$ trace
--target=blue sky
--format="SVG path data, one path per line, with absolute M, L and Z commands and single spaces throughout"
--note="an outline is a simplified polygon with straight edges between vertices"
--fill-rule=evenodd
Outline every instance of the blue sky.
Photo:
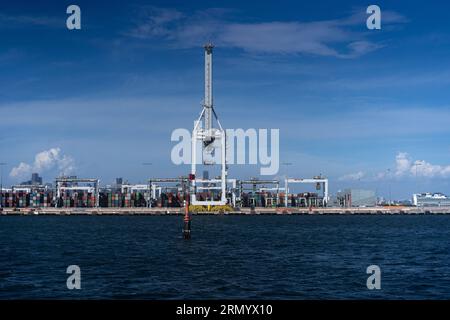
M 178 127 L 190 129 L 200 110 L 203 96 L 203 43 L 209 40 L 215 42 L 214 63 L 214 100 L 222 125 L 227 128 L 280 128 L 280 162 L 290 162 L 291 166 L 281 166 L 279 176 L 309 177 L 322 173 L 330 178 L 332 192 L 347 187 L 376 188 L 378 195 L 387 197 L 390 189 L 394 198 L 408 198 L 415 190 L 450 193 L 450 89 L 450 27 L 447 17 L 450 5 L 440 2 L 430 6 L 418 1 L 379 1 L 371 3 L 359 1 L 263 1 L 256 4 L 252 1 L 126 1 L 42 1 L 38 2 L 15 1 L 0 5 L 0 162 L 7 162 L 3 176 L 7 185 L 24 180 L 33 169 L 38 169 L 46 181 L 52 180 L 61 168 L 70 168 L 72 173 L 85 177 L 99 177 L 103 183 L 111 183 L 116 176 L 142 183 L 149 176 L 175 176 L 188 173 L 189 167 L 173 165 L 170 160 L 171 132 Z M 82 30 L 69 31 L 66 27 L 66 7 L 71 4 L 79 4 L 82 14 Z M 366 29 L 366 9 L 369 4 L 378 4 L 382 11 L 382 30 Z M 251 177 L 260 172 L 257 166 L 230 166 L 230 176 Z M 143 162 L 151 162 L 153 166 L 142 166 Z

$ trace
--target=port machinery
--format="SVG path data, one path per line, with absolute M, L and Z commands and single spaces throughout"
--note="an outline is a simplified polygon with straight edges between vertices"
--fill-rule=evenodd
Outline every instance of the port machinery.
M 262 180 L 254 178 L 249 180 L 231 179 L 226 179 L 226 204 L 230 205 L 234 208 L 243 207 L 245 206 L 243 197 L 249 197 L 250 202 L 249 205 L 258 206 L 252 199 L 252 195 L 260 194 L 264 194 L 268 201 L 264 206 L 280 206 L 289 207 L 289 197 L 292 196 L 298 197 L 300 195 L 294 195 L 291 189 L 293 184 L 314 184 L 317 190 L 322 190 L 322 195 L 319 196 L 320 202 L 319 206 L 326 207 L 329 201 L 329 180 L 321 176 L 316 176 L 312 178 L 287 178 L 283 180 Z M 189 177 L 170 178 L 151 178 L 146 189 L 151 191 L 147 202 L 149 207 L 158 200 L 165 190 L 176 189 L 178 194 L 182 194 L 186 200 L 189 190 L 189 186 L 190 182 Z M 221 183 L 220 179 L 195 179 L 198 184 L 197 189 L 200 192 L 205 189 L 213 189 L 207 183 Z
M 285 180 L 285 206 L 288 207 L 289 183 L 290 184 L 316 184 L 316 189 L 318 190 L 322 189 L 323 191 L 323 206 L 326 207 L 329 200 L 329 194 L 328 179 L 321 176 L 317 176 L 311 179 L 306 179 L 288 178 L 288 176 Z
M 162 193 L 164 189 L 177 189 L 178 192 L 184 195 L 189 192 L 189 185 L 191 181 L 188 177 L 180 177 L 176 178 L 150 178 L 146 189 L 150 191 L 147 203 L 150 208 L 153 202 L 155 202 Z M 225 193 L 226 204 L 228 203 L 235 207 L 240 198 L 237 186 L 240 180 L 232 179 L 227 179 Z M 211 186 L 208 184 L 216 184 L 221 183 L 221 179 L 196 179 L 196 181 L 199 185 L 195 188 L 199 191 L 204 190 L 215 190 L 222 187 Z
M 328 200 L 328 180 L 319 176 L 309 179 L 302 179 L 286 178 L 284 188 L 280 186 L 280 182 L 276 180 L 260 180 L 256 179 L 244 180 L 228 179 L 226 149 L 226 133 L 221 125 L 214 108 L 213 97 L 212 58 L 214 45 L 207 42 L 204 46 L 204 96 L 203 107 L 199 117 L 194 123 L 191 141 L 191 170 L 188 177 L 150 179 L 148 187 L 149 191 L 148 206 L 155 200 L 157 191 L 161 192 L 161 186 L 157 183 L 176 183 L 181 186 L 185 195 L 189 194 L 189 203 L 193 205 L 213 206 L 230 204 L 234 207 L 241 202 L 242 195 L 246 185 L 252 185 L 255 192 L 257 185 L 272 185 L 271 189 L 265 186 L 262 191 L 276 193 L 275 205 L 281 204 L 280 192 L 284 192 L 284 204 L 288 206 L 289 185 L 296 183 L 314 183 L 323 190 L 323 205 L 326 206 Z M 197 177 L 197 168 L 200 164 L 208 167 L 220 165 L 220 175 L 210 179 L 208 175 L 201 178 Z M 201 192 L 220 194 L 220 199 L 213 197 L 198 199 L 197 194 Z M 216 150 L 221 150 L 218 155 Z M 198 159 L 200 154 L 202 160 Z
M 152 207 L 152 203 L 157 200 L 158 196 L 159 196 L 164 192 L 162 192 L 164 188 L 168 188 L 167 185 L 172 183 L 172 188 L 183 194 L 183 197 L 187 193 L 189 181 L 188 177 L 179 177 L 177 178 L 152 178 L 148 180 L 148 185 L 147 187 L 149 191 L 148 196 L 147 207 Z
M 61 197 L 62 192 L 67 191 L 86 191 L 95 195 L 95 207 L 99 207 L 99 187 L 100 179 L 87 179 L 71 177 L 60 177 L 55 179 L 56 191 L 55 207 L 59 206 L 58 205 L 58 201 Z
M 194 205 L 223 205 L 227 204 L 226 192 L 227 184 L 226 142 L 226 135 L 225 131 L 222 127 L 215 111 L 213 101 L 212 72 L 212 53 L 214 47 L 212 43 L 208 43 L 204 46 L 205 54 L 205 88 L 203 107 L 198 120 L 194 122 L 194 126 L 192 134 L 191 165 L 191 171 L 189 177 L 191 187 L 190 190 L 190 203 Z M 199 179 L 196 177 L 197 167 L 200 163 L 206 166 L 215 166 L 220 165 L 220 175 L 214 179 L 205 178 Z M 197 199 L 197 190 L 216 190 L 220 191 L 220 200 L 208 199 L 201 200 Z M 201 155 L 201 161 L 199 161 L 197 151 L 199 146 L 199 142 L 201 142 L 199 150 Z M 217 149 L 221 151 L 217 155 Z M 196 186 L 200 184 L 203 186 Z
M 191 170 L 187 179 L 183 177 L 176 179 L 149 179 L 149 194 L 148 205 L 151 206 L 152 198 L 157 197 L 155 196 L 157 186 L 153 183 L 177 183 L 181 188 L 183 193 L 185 210 L 183 232 L 183 237 L 190 240 L 191 234 L 191 220 L 189 208 L 190 204 L 208 206 L 224 205 L 228 204 L 227 193 L 226 134 L 220 122 L 214 109 L 213 98 L 212 73 L 212 54 L 214 46 L 211 42 L 204 45 L 205 62 L 204 71 L 205 76 L 204 83 L 204 96 L 203 107 L 199 117 L 194 123 L 191 140 Z M 201 161 L 201 165 L 210 167 L 220 165 L 220 176 L 209 180 L 209 174 L 201 179 L 197 178 L 197 167 L 200 163 L 197 152 L 200 151 Z M 197 199 L 197 191 L 210 191 L 215 192 L 219 191 L 220 199 L 217 200 L 213 197 L 201 199 Z M 230 181 L 233 185 L 234 191 L 236 188 L 236 181 Z M 232 199 L 233 204 L 237 203 L 234 195 Z M 220 153 L 215 152 L 219 149 Z
M 261 180 L 254 178 L 248 180 L 237 180 L 238 189 L 237 190 L 238 194 L 238 198 L 241 202 L 242 196 L 245 192 L 245 191 L 249 191 L 253 193 L 262 192 L 275 192 L 276 196 L 276 200 L 275 201 L 276 205 L 280 205 L 280 192 L 282 192 L 286 189 L 280 186 L 280 182 L 277 180 Z M 256 206 L 256 203 L 252 203 L 251 206 Z M 266 187 L 266 185 L 270 185 L 273 187 Z M 262 187 L 257 188 L 260 184 Z M 245 187 L 249 185 L 252 187 Z M 242 201 L 241 204 L 242 207 Z

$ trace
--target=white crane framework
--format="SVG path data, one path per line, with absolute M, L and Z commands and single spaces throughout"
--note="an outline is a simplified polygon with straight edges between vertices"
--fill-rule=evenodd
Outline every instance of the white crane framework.
M 226 136 L 225 131 L 222 127 L 215 112 L 213 104 L 212 85 L 212 57 L 213 45 L 209 43 L 204 46 L 205 52 L 205 93 L 203 109 L 198 120 L 195 122 L 192 137 L 192 152 L 191 171 L 192 179 L 191 184 L 193 191 L 191 194 L 191 204 L 196 205 L 223 205 L 227 203 L 226 192 L 227 175 L 226 152 Z M 197 159 L 197 142 L 201 140 L 202 160 L 202 165 L 217 165 L 215 150 L 220 148 L 220 158 L 221 174 L 219 179 L 197 179 L 196 175 Z M 210 190 L 221 190 L 221 200 L 197 200 L 196 193 L 197 188 L 196 185 L 197 182 L 204 186 L 206 182 Z M 217 129 L 213 124 L 213 118 L 217 123 Z M 206 188 L 202 186 L 202 191 Z
M 320 177 L 316 177 L 318 178 L 308 179 L 304 179 L 286 178 L 285 181 L 285 205 L 287 208 L 288 204 L 288 195 L 290 190 L 289 189 L 289 184 L 295 183 L 308 184 L 320 184 L 324 186 L 322 186 L 323 194 L 323 200 L 324 206 L 326 206 L 329 200 L 329 192 L 328 179 Z
M 99 207 L 99 187 L 100 179 L 85 179 L 75 178 L 61 177 L 55 179 L 56 185 L 56 200 L 61 197 L 61 192 L 66 190 L 81 191 L 86 191 L 92 193 L 94 193 L 95 197 L 95 207 Z M 87 183 L 95 185 L 93 186 L 79 186 L 78 183 Z M 59 201 L 55 201 L 55 208 L 57 205 Z

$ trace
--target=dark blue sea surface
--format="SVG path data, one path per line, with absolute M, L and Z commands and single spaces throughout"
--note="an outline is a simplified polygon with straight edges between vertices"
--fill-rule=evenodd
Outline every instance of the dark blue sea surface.
M 152 299 L 450 299 L 450 216 L 193 216 L 192 239 L 187 241 L 181 238 L 182 216 L 0 216 L 0 299 L 36 298 Z M 69 265 L 78 265 L 81 269 L 81 290 L 68 290 L 66 284 L 67 277 L 66 270 Z M 378 265 L 381 269 L 381 290 L 368 290 L 366 268 L 370 265 Z

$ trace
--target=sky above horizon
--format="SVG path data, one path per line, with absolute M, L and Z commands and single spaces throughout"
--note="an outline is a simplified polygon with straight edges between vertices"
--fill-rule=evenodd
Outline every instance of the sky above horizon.
M 413 192 L 442 192 L 450 195 L 450 25 L 447 17 L 450 7 L 447 2 L 431 5 L 416 1 L 379 1 L 371 3 L 380 6 L 382 15 L 382 30 L 368 30 L 366 24 L 368 3 L 360 1 L 264 1 L 257 3 L 250 1 L 84 1 L 44 1 L 29 3 L 23 0 L 0 3 L 0 162 L 8 163 L 3 167 L 3 182 L 7 185 L 29 180 L 31 172 L 37 171 L 50 183 L 61 170 L 82 177 L 99 177 L 103 184 L 113 183 L 117 176 L 138 184 L 150 177 L 173 177 L 188 173 L 190 166 L 172 164 L 170 156 L 172 147 L 171 132 L 178 128 L 190 129 L 200 112 L 203 95 L 203 44 L 208 41 L 214 42 L 214 99 L 216 111 L 224 128 L 280 128 L 280 163 L 284 164 L 275 178 L 285 176 L 307 178 L 320 174 L 329 177 L 331 193 L 346 188 L 367 188 L 376 190 L 379 196 L 408 200 Z M 259 165 L 231 165 L 229 177 L 248 178 L 259 175 Z M 71 3 L 81 7 L 81 30 L 68 30 L 66 9 Z

